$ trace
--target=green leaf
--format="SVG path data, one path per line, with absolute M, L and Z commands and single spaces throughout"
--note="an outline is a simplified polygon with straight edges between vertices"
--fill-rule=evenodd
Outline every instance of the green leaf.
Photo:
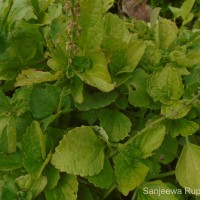
M 161 114 L 165 116 L 169 119 L 177 119 L 182 118 L 187 115 L 191 108 L 191 105 L 186 105 L 187 101 L 182 99 L 183 100 L 178 100 L 173 102 L 169 105 L 162 105 L 161 110 Z
M 13 52 L 14 51 L 17 57 L 22 63 L 36 57 L 34 56 L 36 56 L 39 49 L 43 52 L 43 46 L 42 46 L 44 42 L 42 36 L 39 31 L 37 26 L 34 26 L 27 23 L 21 23 L 12 36 L 11 40 L 12 42 L 10 46 L 10 50 L 11 48 Z M 42 59 L 44 58 L 39 58 Z
M 113 6 L 114 2 L 114 0 L 102 0 L 102 12 L 105 13 Z
M 32 90 L 32 86 L 26 86 L 22 87 L 18 89 L 16 89 L 14 94 L 13 95 L 11 100 L 11 104 L 16 115 L 16 116 L 20 116 L 25 113 L 29 111 L 30 111 L 29 104 L 29 100 L 30 100 L 29 98 Z
M 14 153 L 16 151 L 17 141 L 16 125 L 16 119 L 14 117 L 10 117 L 7 128 L 7 132 L 8 148 L 8 153 Z
M 21 168 L 23 166 L 21 161 L 19 159 L 17 155 L 15 154 L 5 155 L 7 154 L 1 153 L 0 154 L 0 170 L 5 171 L 15 170 Z
M 184 21 L 185 20 L 188 18 L 188 17 L 193 6 L 194 6 L 195 0 L 185 0 L 182 5 L 180 9 L 181 15 Z
M 175 119 L 177 120 L 172 120 L 168 121 L 167 125 L 171 135 L 173 136 L 171 137 L 177 137 L 180 133 L 182 136 L 186 136 L 194 134 L 195 132 L 199 130 L 199 126 L 196 122 L 190 121 L 186 119 Z
M 81 126 L 83 127 L 78 127 L 69 131 L 64 137 L 61 141 L 55 152 L 52 157 L 51 162 L 55 167 L 61 171 L 63 171 L 72 174 L 83 176 L 92 176 L 99 173 L 99 172 L 103 170 L 104 160 L 104 145 L 102 142 L 90 127 L 86 126 Z M 65 157 L 64 161 L 63 157 Z
M 43 118 L 47 117 L 53 113 L 53 112 L 57 111 L 59 103 L 60 93 L 61 95 L 61 89 L 58 87 L 51 85 L 46 85 L 46 87 L 45 88 L 35 87 L 32 90 L 30 97 L 29 105 L 32 113 L 35 118 Z
M 169 200 L 177 200 L 180 199 L 176 197 L 176 195 L 181 196 L 182 196 L 182 190 L 177 188 L 171 187 L 171 185 L 165 183 L 159 180 L 151 182 L 148 182 L 139 187 L 137 200 L 164 200 L 162 199 Z M 164 194 L 160 191 L 165 191 L 165 193 Z
M 140 40 L 132 40 L 128 45 L 128 47 L 126 44 L 126 48 L 121 49 L 113 53 L 110 63 L 110 69 L 113 74 L 118 75 L 122 73 L 133 72 L 134 70 L 137 66 L 143 55 L 145 51 L 146 46 L 144 42 Z
M 10 100 L 9 97 L 7 97 L 0 89 L 0 117 L 8 115 L 8 114 L 11 110 Z
M 96 1 L 90 0 L 85 0 L 80 2 L 80 10 L 81 8 L 79 24 L 81 27 L 81 34 L 79 37 L 77 42 L 79 47 L 83 52 L 84 55 L 87 52 L 96 51 L 100 49 L 100 46 L 103 34 L 103 24 L 102 5 L 101 0 L 94 0 Z
M 146 158 L 152 155 L 152 152 L 159 147 L 162 143 L 164 139 L 165 133 L 165 126 L 161 125 L 157 125 L 159 126 L 150 127 L 150 128 L 140 132 L 130 141 L 130 145 L 140 150 L 142 154 L 142 158 Z
M 70 87 L 70 91 L 73 97 L 75 102 L 78 103 L 80 103 L 80 105 L 83 101 L 83 82 L 76 76 L 71 79 Z
M 48 182 L 47 181 L 47 186 L 45 186 L 49 189 L 54 189 L 57 185 L 60 178 L 60 175 L 58 170 L 57 169 L 56 170 L 54 166 L 50 165 L 49 165 L 45 168 L 44 173 L 44 174 L 47 178 Z
M 12 200 L 17 198 L 17 195 L 18 189 L 13 179 L 14 178 L 9 177 L 8 178 L 7 177 L 3 186 L 2 188 L 1 186 L 1 192 L 0 197 L 1 199 Z
M 93 64 L 92 63 L 91 69 L 87 70 L 83 73 L 82 74 L 78 74 L 80 77 L 82 79 L 88 84 L 99 89 L 100 90 L 104 92 L 108 92 L 112 90 L 113 90 L 115 85 L 112 83 L 111 78 L 108 71 L 107 62 L 105 57 L 103 53 L 99 52 L 94 52 L 96 53 L 91 54 L 88 56 L 91 60 Z
M 199 56 L 200 56 L 200 52 L 198 50 L 194 50 L 190 51 L 187 53 L 175 50 L 176 51 L 171 52 L 169 56 L 170 56 L 171 60 L 176 62 L 182 67 L 186 67 L 190 68 L 200 63 L 200 59 Z
M 170 47 L 177 37 L 178 29 L 175 23 L 174 23 L 170 20 L 159 17 L 156 33 L 156 44 L 162 49 L 166 49 Z
M 132 77 L 128 83 L 128 86 L 133 86 L 129 88 L 129 95 L 128 99 L 131 105 L 133 105 L 137 107 L 150 107 L 152 103 L 152 99 L 146 91 L 146 86 L 147 80 L 149 77 L 149 76 L 144 70 L 140 69 L 136 69 L 133 74 Z M 134 89 L 131 88 L 134 87 Z
M 149 169 L 140 159 L 137 154 L 138 150 L 128 146 L 124 146 L 119 149 L 119 153 L 113 158 L 116 178 L 117 186 L 119 190 L 122 194 L 126 196 L 130 191 L 134 189 L 144 181 Z
M 102 44 L 103 49 L 111 51 L 113 51 L 123 48 L 121 47 L 126 47 L 130 39 L 130 35 L 128 30 L 123 20 L 118 17 L 118 16 L 111 13 L 107 13 L 104 17 L 104 35 L 103 39 Z
M 112 91 L 108 93 L 99 92 L 97 93 L 92 93 L 90 94 L 87 92 L 84 93 L 84 99 L 82 104 L 76 103 L 76 107 L 80 110 L 83 111 L 92 110 L 90 109 L 95 109 L 99 108 L 104 107 L 114 102 L 116 99 L 118 95 L 118 93 L 114 91 Z
M 200 182 L 199 175 L 200 177 L 200 171 L 199 167 L 200 163 L 200 147 L 196 145 L 186 142 L 186 144 L 185 144 L 180 157 L 177 164 L 175 172 L 176 178 L 180 185 L 184 188 L 189 188 L 194 191 L 195 191 L 195 189 L 199 188 Z M 195 173 L 190 173 L 193 172 Z
M 22 70 L 21 74 L 18 74 L 17 78 L 16 79 L 15 87 L 27 85 L 30 85 L 38 83 L 49 82 L 54 81 L 58 79 L 60 75 L 60 74 L 59 70 L 56 74 L 49 73 L 51 72 L 38 71 L 34 69 L 28 69 L 26 70 Z
M 111 165 L 109 160 L 106 158 L 104 163 L 104 167 L 102 171 L 98 174 L 93 176 L 86 177 L 90 183 L 94 184 L 97 188 L 98 187 L 106 189 L 109 189 L 107 188 L 111 187 L 115 180 L 114 173 L 114 172 Z
M 78 182 L 76 176 L 73 175 L 63 174 L 57 186 L 53 189 L 45 189 L 45 196 L 47 200 L 77 200 L 78 184 Z
M 161 146 L 155 151 L 155 153 L 152 158 L 157 162 L 167 164 L 171 162 L 177 157 L 178 143 L 177 139 L 175 138 L 171 138 L 173 137 L 169 134 L 166 134 L 166 135 L 163 141 Z M 170 147 L 169 145 L 170 143 Z
M 126 137 L 127 137 L 131 129 L 131 122 L 129 118 L 127 116 L 120 112 L 107 109 L 103 109 L 99 114 L 100 126 L 102 126 L 105 130 L 108 136 L 110 142 L 117 142 L 124 139 Z M 110 120 L 111 119 L 113 120 Z
M 14 1 L 13 2 L 12 9 L 10 13 L 9 12 L 8 20 L 14 22 L 20 21 L 20 20 L 24 19 L 28 20 L 32 18 L 35 18 L 36 20 L 36 17 L 29 3 L 25 0 L 16 0 Z
M 170 66 L 171 65 L 166 65 L 165 67 L 159 70 L 158 70 L 151 74 L 147 82 L 147 91 L 154 100 L 155 101 L 160 101 L 163 103 L 171 102 L 169 101 L 172 100 L 177 100 L 182 96 L 184 88 L 181 77 L 176 69 Z
M 38 178 L 40 179 L 35 180 L 32 185 L 30 189 L 30 191 L 32 194 L 32 198 L 34 199 L 43 191 L 47 184 L 47 178 L 45 176 L 41 176 L 41 177 Z
M 35 179 L 39 178 L 45 166 L 46 150 L 45 141 L 45 137 L 42 131 L 38 122 L 37 121 L 33 121 L 35 122 L 32 122 L 31 126 L 27 128 L 26 134 L 23 136 L 22 145 L 22 149 L 24 153 L 24 159 L 23 157 L 24 165 L 24 166 L 28 171 Z
M 15 183 L 16 183 L 20 190 L 28 190 L 26 191 L 30 190 L 31 187 L 34 181 L 34 180 L 31 176 L 30 174 L 28 174 L 20 176 L 15 179 Z

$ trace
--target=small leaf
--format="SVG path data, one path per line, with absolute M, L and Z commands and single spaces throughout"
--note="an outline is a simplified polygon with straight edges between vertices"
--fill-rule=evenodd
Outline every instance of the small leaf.
M 123 146 L 119 151 L 119 153 L 113 158 L 114 160 L 114 165 L 116 178 L 117 186 L 119 190 L 122 194 L 126 196 L 130 191 L 134 189 L 144 181 L 149 169 L 140 159 L 137 154 L 140 154 L 137 149 L 127 146 Z
M 80 105 L 83 101 L 83 82 L 76 76 L 71 79 L 70 87 L 70 91 L 73 97 L 75 102 L 78 103 L 80 103 Z
M 186 136 L 194 134 L 195 132 L 199 130 L 199 126 L 196 122 L 190 121 L 186 119 L 179 119 L 175 120 L 172 120 L 168 121 L 167 126 L 168 124 L 168 128 L 172 137 L 177 137 L 180 133 L 182 136 Z
M 86 126 L 82 126 L 71 130 L 64 136 L 52 157 L 51 162 L 55 167 L 61 171 L 76 175 L 85 176 L 92 176 L 98 173 L 103 170 L 104 160 L 104 145 L 98 136 L 94 132 L 90 127 Z
M 156 38 L 156 42 L 159 47 L 163 49 L 166 49 L 170 47 L 173 42 L 174 42 L 177 37 L 178 29 L 175 23 L 174 23 L 170 20 L 159 17 L 159 19 L 157 27 Z
M 133 74 L 132 77 L 128 83 L 129 85 L 127 86 L 131 85 L 132 87 L 129 88 L 129 95 L 128 99 L 131 105 L 133 105 L 137 107 L 149 107 L 151 106 L 153 102 L 151 97 L 150 96 L 146 91 L 146 85 L 148 77 L 149 77 L 147 73 L 145 73 L 145 71 L 140 69 L 136 69 Z M 135 90 L 131 88 L 134 87 L 135 89 Z
M 118 16 L 111 13 L 107 13 L 104 17 L 104 35 L 102 43 L 102 47 L 107 51 L 113 51 L 126 47 L 130 39 L 130 35 L 128 30 L 123 20 L 118 17 Z
M 113 90 L 115 85 L 112 83 L 111 78 L 108 71 L 107 62 L 105 57 L 103 53 L 99 52 L 94 52 L 96 53 L 91 54 L 88 56 L 91 60 L 92 61 L 92 65 L 90 69 L 81 74 L 78 74 L 81 79 L 82 79 L 88 84 L 99 89 L 100 90 L 104 92 L 108 92 L 112 90 Z
M 24 160 L 24 166 L 35 179 L 39 178 L 45 166 L 46 149 L 45 144 L 45 138 L 43 133 L 38 122 L 37 121 L 33 121 L 35 122 L 32 122 L 31 126 L 27 128 L 26 134 L 23 137 L 22 144 L 22 148 L 24 153 L 24 157 L 23 162 Z
M 127 116 L 120 112 L 106 109 L 102 109 L 104 110 L 100 111 L 99 118 L 100 122 L 100 126 L 102 126 L 105 130 L 108 135 L 110 141 L 115 142 L 117 142 L 124 139 L 126 137 L 127 137 L 131 129 L 131 122 Z M 111 119 L 113 120 L 110 120 Z
M 177 119 L 182 118 L 187 115 L 191 108 L 191 105 L 188 105 L 184 103 L 187 101 L 183 100 L 176 100 L 178 101 L 174 101 L 172 104 L 168 105 L 162 105 L 161 110 L 161 114 L 165 116 L 169 119 Z
M 166 134 L 166 135 L 163 142 L 162 141 L 162 145 L 155 151 L 155 153 L 152 158 L 157 162 L 167 164 L 171 162 L 177 157 L 178 143 L 177 139 L 175 138 L 171 138 L 173 137 L 169 134 Z M 170 143 L 170 147 L 169 145 Z
M 126 73 L 133 72 L 134 70 L 137 66 L 143 55 L 145 51 L 146 46 L 144 42 L 140 40 L 132 40 L 127 46 L 126 44 L 126 48 L 120 49 L 119 50 L 114 52 L 112 55 L 110 63 L 110 69 L 113 74 L 118 75 L 122 73 Z
M 45 176 L 41 176 L 41 177 L 38 178 L 40 179 L 35 180 L 32 185 L 30 189 L 30 191 L 32 194 L 32 198 L 35 199 L 44 189 L 47 184 L 47 178 Z
M 178 72 L 175 68 L 170 66 L 171 65 L 166 65 L 165 67 L 161 69 L 156 71 L 152 74 L 150 76 L 147 82 L 147 91 L 154 100 L 155 101 L 160 101 L 163 103 L 171 102 L 169 101 L 172 100 L 177 100 L 182 96 L 184 88 L 181 77 Z
M 47 200 L 77 200 L 78 184 L 77 177 L 73 175 L 63 174 L 60 180 L 59 181 L 58 185 L 53 189 L 45 189 L 45 196 Z
M 60 98 L 61 90 L 60 88 L 52 85 L 46 85 L 46 88 L 41 88 L 37 87 L 33 88 L 31 92 L 30 97 L 29 105 L 32 113 L 35 118 L 43 118 L 47 117 L 53 113 L 53 112 L 57 111 L 59 103 Z
M 80 14 L 81 16 L 79 22 L 80 27 L 81 25 L 81 34 L 78 39 L 78 45 L 80 48 L 84 53 L 99 50 L 103 34 L 103 22 L 102 7 L 101 0 L 94 0 L 96 1 L 90 0 L 85 0 L 80 2 L 80 10 L 81 10 Z
M 199 189 L 200 181 L 199 177 L 200 175 L 200 167 L 199 169 L 200 163 L 200 147 L 196 145 L 186 142 L 186 144 L 185 144 L 180 157 L 177 164 L 175 172 L 176 178 L 181 186 L 184 188 L 188 188 L 189 187 L 190 189 L 195 191 L 198 187 Z
M 114 0 L 102 0 L 102 9 L 103 13 L 105 13 L 113 6 L 114 2 Z
M 16 79 L 15 87 L 27 85 L 31 85 L 36 83 L 40 83 L 54 81 L 58 79 L 60 75 L 60 74 L 59 70 L 56 74 L 53 74 L 49 72 L 39 71 L 34 70 L 36 69 L 28 69 L 26 70 L 22 70 L 21 74 L 18 75 Z

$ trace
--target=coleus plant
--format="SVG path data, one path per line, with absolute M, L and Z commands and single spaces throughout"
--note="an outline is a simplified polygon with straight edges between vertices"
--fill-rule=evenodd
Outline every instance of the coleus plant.
M 199 140 L 200 108 L 199 104 L 200 88 L 200 37 L 199 30 L 188 30 L 185 25 L 189 18 L 183 18 L 183 24 L 179 29 L 173 21 L 159 16 L 159 7 L 153 10 L 150 23 L 122 18 L 107 11 L 113 6 L 114 0 L 14 0 L 5 1 L 0 0 L 0 77 L 1 81 L 0 100 L 0 191 L 1 199 L 73 200 L 136 199 L 166 199 L 175 200 L 192 198 L 197 199 L 196 195 L 182 192 L 158 195 L 151 192 L 144 193 L 144 188 L 154 189 L 159 188 L 170 191 L 182 191 L 186 187 L 194 191 L 200 186 L 200 144 Z M 188 11 L 185 7 L 180 12 L 182 17 L 188 16 L 194 1 L 186 0 L 184 5 L 190 5 Z

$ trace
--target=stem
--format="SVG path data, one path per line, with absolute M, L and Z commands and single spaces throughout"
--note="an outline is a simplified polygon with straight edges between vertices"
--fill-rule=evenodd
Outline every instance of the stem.
M 174 170 L 160 174 L 156 177 L 157 178 L 155 179 L 160 178 L 171 176 L 175 174 L 175 170 Z
M 132 196 L 131 200 L 135 200 L 137 195 L 137 188 L 134 192 L 133 196 Z
M 105 193 L 101 200 L 105 200 L 111 193 L 116 187 L 116 185 L 115 184 L 111 186 L 109 190 Z

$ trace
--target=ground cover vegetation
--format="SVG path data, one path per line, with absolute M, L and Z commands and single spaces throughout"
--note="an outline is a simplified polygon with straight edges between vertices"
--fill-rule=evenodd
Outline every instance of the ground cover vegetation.
M 0 0 L 0 187 L 0 199 L 7 200 L 132 200 L 169 200 L 199 199 L 200 179 L 200 138 L 199 134 L 200 114 L 200 14 L 199 6 L 200 1 L 188 0 L 176 2 L 164 0 L 160 1 L 152 0 L 147 2 L 151 9 L 149 21 L 140 20 L 128 17 L 122 8 L 123 1 L 105 0 Z M 170 193 L 158 195 L 151 191 L 159 188 Z M 184 188 L 189 188 L 190 192 L 184 193 Z

